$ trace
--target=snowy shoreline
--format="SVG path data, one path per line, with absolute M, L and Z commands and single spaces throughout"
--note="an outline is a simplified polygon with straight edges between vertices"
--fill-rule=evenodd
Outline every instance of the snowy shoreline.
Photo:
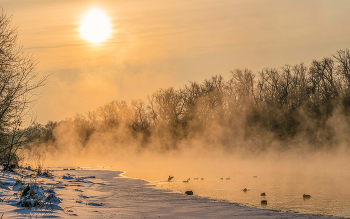
M 0 182 L 8 181 L 6 188 L 0 188 L 0 199 L 6 201 L 0 201 L 0 218 L 3 213 L 3 218 L 65 218 L 73 216 L 79 218 L 330 218 L 326 216 L 290 213 L 244 206 L 234 203 L 194 195 L 192 196 L 175 192 L 159 187 L 144 180 L 130 178 L 126 177 L 122 171 L 98 170 L 55 170 L 52 177 L 39 177 L 36 179 L 31 179 L 46 189 L 52 187 L 60 202 L 55 204 L 54 208 L 40 209 L 34 207 L 31 209 L 25 209 L 17 204 L 19 199 L 16 188 L 13 186 L 18 176 L 12 173 L 4 172 L 0 173 Z

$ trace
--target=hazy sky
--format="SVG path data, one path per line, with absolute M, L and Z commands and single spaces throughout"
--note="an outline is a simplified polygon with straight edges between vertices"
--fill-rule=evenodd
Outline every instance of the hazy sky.
M 2 0 L 0 4 L 6 14 L 13 15 L 13 25 L 18 27 L 20 41 L 26 51 L 33 54 L 40 62 L 37 68 L 41 75 L 52 74 L 47 85 L 40 89 L 41 98 L 33 109 L 37 116 L 38 122 L 45 123 L 49 120 L 59 120 L 95 109 L 113 100 L 144 99 L 159 88 L 181 87 L 189 81 L 201 81 L 219 73 L 228 79 L 230 70 L 238 68 L 249 68 L 256 71 L 266 67 L 280 67 L 285 64 L 309 63 L 314 59 L 320 59 L 341 49 L 350 48 L 350 0 L 162 0 L 101 0 L 97 1 L 79 0 Z M 103 10 L 111 19 L 113 30 L 112 38 L 97 46 L 89 43 L 81 39 L 78 30 L 80 21 L 86 12 L 94 7 Z

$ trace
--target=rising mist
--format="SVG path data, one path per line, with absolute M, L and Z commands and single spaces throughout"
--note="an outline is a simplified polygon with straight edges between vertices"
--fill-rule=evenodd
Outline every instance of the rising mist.
M 350 50 L 340 50 L 333 56 L 319 60 L 315 60 L 308 66 L 304 64 L 286 65 L 279 69 L 264 69 L 256 74 L 247 69 L 237 69 L 232 71 L 229 79 L 225 80 L 222 76 L 218 75 L 206 80 L 202 83 L 192 82 L 177 90 L 173 88 L 161 89 L 149 96 L 147 103 L 140 100 L 133 100 L 129 104 L 125 101 L 113 101 L 85 115 L 78 114 L 71 118 L 58 122 L 50 122 L 44 126 L 39 124 L 31 128 L 31 140 L 38 147 L 47 148 L 50 153 L 70 151 L 82 154 L 86 151 L 95 151 L 101 155 L 115 151 L 123 154 L 129 152 L 165 153 L 172 152 L 179 153 L 180 150 L 221 152 L 235 154 L 243 152 L 251 154 L 270 151 L 284 152 L 297 150 L 307 152 L 338 149 L 347 150 L 350 98 L 349 88 L 350 84 Z

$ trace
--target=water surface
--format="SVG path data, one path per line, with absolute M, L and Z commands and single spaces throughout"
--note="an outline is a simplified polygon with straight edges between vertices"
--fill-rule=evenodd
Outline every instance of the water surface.
M 244 205 L 273 209 L 303 213 L 329 215 L 339 217 L 350 217 L 350 181 L 349 164 L 347 159 L 336 159 L 332 160 L 319 158 L 321 159 L 305 160 L 294 159 L 273 161 L 265 160 L 261 161 L 245 160 L 227 160 L 221 159 L 207 160 L 195 159 L 191 161 L 177 160 L 164 161 L 160 164 L 150 162 L 148 163 L 141 163 L 127 169 L 126 176 L 144 179 L 151 181 L 162 187 L 181 192 L 192 190 L 196 195 L 226 200 Z M 311 195 L 311 199 L 303 199 L 303 194 Z M 267 200 L 267 206 L 261 206 L 261 200 Z M 175 176 L 170 182 L 167 181 L 168 175 Z M 265 197 L 260 196 L 263 192 L 267 193 Z M 182 182 L 189 178 L 189 182 Z M 242 191 L 247 188 L 247 192 Z

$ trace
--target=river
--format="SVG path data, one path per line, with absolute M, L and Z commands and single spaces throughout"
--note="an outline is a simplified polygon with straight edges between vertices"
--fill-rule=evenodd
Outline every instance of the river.
M 338 217 L 350 217 L 350 182 L 349 159 L 341 158 L 327 158 L 319 156 L 320 157 L 309 159 L 300 159 L 295 157 L 286 159 L 282 158 L 273 161 L 266 158 L 258 161 L 254 159 L 223 159 L 219 158 L 211 159 L 193 159 L 189 160 L 177 159 L 162 159 L 162 162 L 156 162 L 151 159 L 146 162 L 143 160 L 126 167 L 126 176 L 134 178 L 144 179 L 156 184 L 160 187 L 169 189 L 178 192 L 193 191 L 195 195 L 230 201 L 244 205 L 286 211 L 311 214 L 319 214 Z M 167 180 L 169 175 L 175 176 L 169 183 Z M 267 200 L 267 205 L 261 205 L 261 200 Z M 303 194 L 311 195 L 311 198 L 303 198 Z M 264 192 L 267 196 L 260 196 Z M 189 178 L 188 182 L 184 182 Z M 247 191 L 243 191 L 246 187 Z

